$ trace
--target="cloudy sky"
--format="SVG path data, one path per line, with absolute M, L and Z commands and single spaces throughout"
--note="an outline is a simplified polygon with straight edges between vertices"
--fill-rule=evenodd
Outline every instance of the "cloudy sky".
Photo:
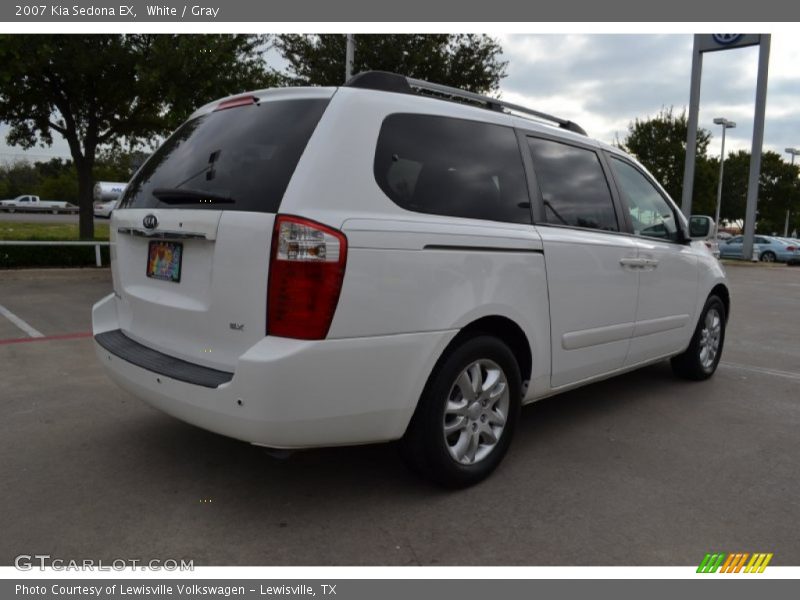
M 500 38 L 508 64 L 508 76 L 500 87 L 505 99 L 534 107 L 578 122 L 593 137 L 612 143 L 617 133 L 623 137 L 632 119 L 656 115 L 662 107 L 673 106 L 679 111 L 688 106 L 692 51 L 692 35 L 576 35 L 507 35 Z M 751 145 L 758 53 L 757 47 L 704 54 L 699 124 L 715 134 L 708 152 L 718 155 L 720 126 L 713 125 L 714 117 L 724 117 L 737 123 L 737 127 L 727 132 L 726 150 L 749 149 Z M 772 38 L 764 147 L 782 153 L 787 146 L 800 146 L 800 50 L 794 38 L 776 33 Z
M 662 107 L 674 106 L 678 112 L 688 105 L 692 44 L 692 35 L 619 35 L 615 34 L 527 35 L 499 35 L 508 65 L 508 75 L 501 84 L 501 92 L 504 99 L 571 119 L 582 125 L 592 137 L 613 143 L 616 134 L 623 137 L 632 119 L 656 115 Z M 750 149 L 752 130 L 758 51 L 755 47 L 705 54 L 701 97 L 700 126 L 711 130 L 714 135 L 709 152 L 719 154 L 719 126 L 712 125 L 713 118 L 720 116 L 737 122 L 737 128 L 727 132 L 727 149 Z M 800 146 L 800 45 L 789 35 L 777 33 L 772 38 L 764 148 L 781 152 L 788 146 Z M 5 145 L 6 128 L 0 125 L 0 162 L 25 157 L 35 160 L 55 156 L 69 156 L 66 144 L 60 139 L 50 148 L 37 148 L 27 152 Z M 275 68 L 284 66 L 276 61 Z

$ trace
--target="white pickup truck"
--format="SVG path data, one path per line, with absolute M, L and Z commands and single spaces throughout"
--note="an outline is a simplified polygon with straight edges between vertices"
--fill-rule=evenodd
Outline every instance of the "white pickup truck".
M 12 213 L 17 211 L 22 212 L 51 212 L 52 214 L 65 213 L 75 213 L 79 210 L 78 206 L 62 201 L 45 201 L 34 195 L 22 195 L 13 199 L 5 200 L 0 200 L 0 211 L 6 211 Z

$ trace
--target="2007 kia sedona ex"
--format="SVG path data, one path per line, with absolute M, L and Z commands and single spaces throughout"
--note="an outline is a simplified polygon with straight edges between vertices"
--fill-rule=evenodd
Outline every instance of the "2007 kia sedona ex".
M 701 381 L 714 373 L 721 355 L 731 300 L 724 272 L 664 190 L 637 161 L 616 148 L 592 140 L 573 122 L 476 94 L 387 73 L 368 72 L 337 88 L 268 89 L 222 99 L 198 109 L 134 175 L 110 221 L 113 293 L 93 306 L 93 328 L 97 355 L 118 385 L 170 415 L 211 431 L 270 448 L 290 449 L 399 440 L 403 455 L 417 472 L 447 486 L 465 486 L 481 480 L 497 466 L 509 447 L 521 405 L 667 358 L 678 376 Z

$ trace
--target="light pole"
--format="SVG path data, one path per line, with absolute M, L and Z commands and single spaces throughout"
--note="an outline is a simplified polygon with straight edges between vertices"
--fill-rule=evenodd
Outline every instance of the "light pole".
M 345 84 L 352 76 L 354 59 L 355 43 L 353 34 L 346 34 L 346 39 Z
M 732 128 L 736 128 L 736 123 L 723 118 L 716 118 L 713 120 L 714 124 L 721 125 L 722 129 L 721 151 L 720 158 L 719 176 L 715 219 L 715 239 L 719 231 L 723 177 L 725 154 L 725 148 L 726 130 Z
M 800 155 L 800 149 L 789 147 L 784 150 L 791 155 L 791 165 L 794 166 L 794 162 L 795 156 Z M 788 237 L 788 230 L 790 213 L 790 209 L 787 207 L 785 222 L 784 231 L 783 237 Z

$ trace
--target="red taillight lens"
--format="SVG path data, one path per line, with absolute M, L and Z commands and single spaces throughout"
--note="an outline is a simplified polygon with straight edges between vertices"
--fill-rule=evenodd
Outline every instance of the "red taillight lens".
M 347 255 L 347 239 L 341 232 L 318 223 L 293 216 L 277 216 L 273 235 L 270 264 L 267 315 L 267 331 L 269 335 L 302 339 L 324 339 L 328 332 L 338 301 L 344 275 Z
M 794 246 L 788 246 L 787 248 L 787 252 L 788 251 L 794 252 L 797 248 Z

